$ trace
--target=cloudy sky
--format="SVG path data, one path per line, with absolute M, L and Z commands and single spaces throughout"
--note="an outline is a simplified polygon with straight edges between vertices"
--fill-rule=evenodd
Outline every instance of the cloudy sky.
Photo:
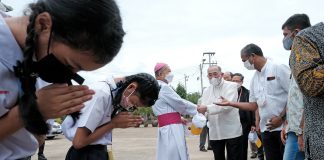
M 100 69 L 92 72 L 82 72 L 89 82 L 100 80 L 110 73 L 117 76 L 133 74 L 140 72 L 147 72 L 153 74 L 154 65 L 158 62 L 164 62 L 169 64 L 175 76 L 172 86 L 176 86 L 178 83 L 185 84 L 185 75 L 189 76 L 187 83 L 187 88 L 188 92 L 196 92 L 201 90 L 199 65 L 205 58 L 208 62 L 208 56 L 203 57 L 203 53 L 208 52 L 216 52 L 211 62 L 216 62 L 222 67 L 223 71 L 239 72 L 245 75 L 245 86 L 249 87 L 249 82 L 253 75 L 254 71 L 249 71 L 245 69 L 240 58 L 240 50 L 246 45 L 250 43 L 255 43 L 261 47 L 265 55 L 278 63 L 288 64 L 289 52 L 283 49 L 282 44 L 282 33 L 281 26 L 288 17 L 296 13 L 305 13 L 309 15 L 312 25 L 323 21 L 323 12 L 324 1 L 318 0 L 273 0 L 269 1 L 261 0 L 238 0 L 234 1 L 230 0 L 226 1 L 214 0 L 117 0 L 122 16 L 124 28 L 127 34 L 125 37 L 123 46 L 120 52 L 115 59 L 111 63 Z M 8 14 L 15 16 L 21 15 L 24 7 L 34 0 L 2 0 L 2 2 L 10 5 L 15 9 Z M 208 85 L 206 74 L 208 65 L 204 65 L 203 74 L 204 86 Z

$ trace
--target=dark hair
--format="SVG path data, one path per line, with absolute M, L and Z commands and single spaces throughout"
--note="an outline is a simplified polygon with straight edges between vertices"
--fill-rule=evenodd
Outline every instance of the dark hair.
M 239 76 L 242 82 L 243 82 L 244 78 L 244 76 L 240 73 L 235 73 L 234 72 L 233 77 L 235 76 Z
M 20 114 L 27 130 L 36 134 L 46 134 L 49 129 L 41 114 L 38 109 L 36 99 L 35 90 L 36 76 L 32 76 L 33 57 L 37 48 L 36 42 L 37 38 L 34 27 L 36 18 L 40 13 L 47 12 L 51 15 L 52 21 L 52 37 L 54 41 L 58 41 L 78 50 L 90 51 L 96 59 L 96 63 L 105 64 L 109 62 L 116 56 L 120 49 L 123 42 L 124 30 L 123 32 L 122 23 L 118 7 L 114 0 L 38 0 L 37 2 L 29 5 L 29 9 L 25 10 L 25 15 L 29 15 L 29 24 L 27 28 L 27 34 L 24 51 L 24 58 L 23 62 L 18 64 L 15 70 L 20 70 L 18 76 L 20 80 L 24 94 L 20 97 L 19 106 Z M 77 114 L 72 114 L 72 116 Z
M 305 14 L 295 14 L 293 15 L 287 19 L 285 23 L 282 25 L 282 29 L 284 29 L 286 27 L 290 30 L 299 29 L 301 30 L 311 26 L 310 20 L 308 16 Z
M 128 86 L 130 84 L 134 82 L 136 82 L 138 86 L 137 87 L 134 93 L 135 94 L 139 96 L 141 103 L 147 106 L 152 106 L 158 98 L 160 87 L 157 81 L 152 75 L 145 73 L 137 73 L 139 74 L 132 75 L 125 77 L 125 81 L 121 81 L 117 83 L 117 88 L 116 92 L 117 92 L 113 100 L 113 105 L 115 109 L 122 106 L 119 105 L 124 91 Z
M 248 56 L 252 54 L 253 53 L 259 56 L 262 56 L 263 58 L 263 53 L 260 47 L 252 43 L 247 45 L 241 50 L 241 54 L 244 54 Z

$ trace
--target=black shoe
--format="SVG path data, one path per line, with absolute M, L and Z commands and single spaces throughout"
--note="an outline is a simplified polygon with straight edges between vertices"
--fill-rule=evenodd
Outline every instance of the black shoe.
M 200 151 L 205 152 L 206 152 L 208 151 L 204 148 L 200 148 Z
M 250 157 L 252 159 L 257 158 L 257 154 L 256 153 L 252 153 Z
M 47 160 L 47 159 L 44 154 L 39 154 L 38 156 L 38 160 Z
M 210 147 L 207 147 L 207 150 L 212 150 L 212 147 L 208 146 Z

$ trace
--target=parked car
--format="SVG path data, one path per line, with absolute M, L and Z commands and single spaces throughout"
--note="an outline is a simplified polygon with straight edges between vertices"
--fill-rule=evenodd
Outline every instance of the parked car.
M 56 122 L 52 122 L 54 123 L 50 126 L 50 130 L 49 132 L 46 136 L 47 139 L 52 139 L 59 134 L 62 134 L 62 129 L 60 124 Z

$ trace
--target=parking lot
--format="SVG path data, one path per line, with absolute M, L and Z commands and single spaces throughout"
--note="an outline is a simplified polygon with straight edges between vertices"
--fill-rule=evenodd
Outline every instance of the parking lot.
M 112 149 L 115 160 L 154 160 L 155 158 L 156 141 L 157 133 L 157 128 L 153 127 L 141 128 L 115 129 L 113 133 L 113 142 Z M 52 140 L 46 140 L 45 150 L 44 152 L 46 157 L 50 160 L 64 160 L 66 154 L 68 150 L 72 143 L 66 139 L 63 135 L 59 135 Z M 189 150 L 190 160 L 213 160 L 213 155 L 212 151 L 202 152 L 198 150 L 199 140 L 199 136 L 189 135 L 187 138 L 187 145 Z M 37 156 L 33 156 L 31 160 L 37 160 Z M 108 148 L 111 149 L 111 147 Z

